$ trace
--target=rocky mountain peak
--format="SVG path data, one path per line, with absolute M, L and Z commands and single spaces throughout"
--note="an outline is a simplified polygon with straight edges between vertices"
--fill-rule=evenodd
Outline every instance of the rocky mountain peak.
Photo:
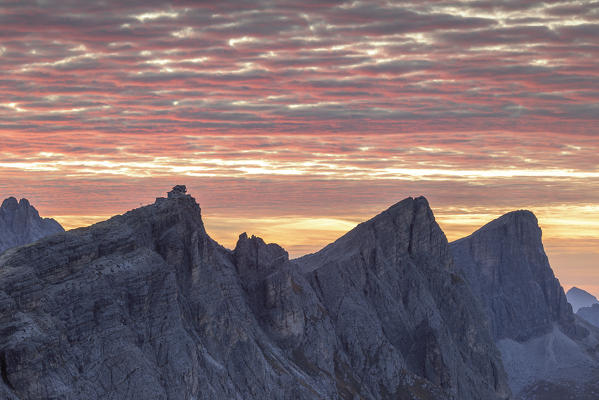
M 385 224 L 394 227 L 410 227 L 405 232 L 409 237 L 407 252 L 414 256 L 421 256 L 432 257 L 444 263 L 450 262 L 447 252 L 447 241 L 445 235 L 436 222 L 434 216 L 433 212 L 426 198 L 421 196 L 416 198 L 408 198 L 394 205 L 373 219 L 374 224 Z
M 190 218 L 201 220 L 201 209 L 195 198 L 188 194 L 187 194 L 185 185 L 175 185 L 171 191 L 167 192 L 167 197 L 157 197 L 154 205 L 139 208 L 142 209 L 149 207 L 156 207 L 157 211 L 162 212 L 170 210 L 173 211 L 178 210 L 188 212 Z M 133 212 L 140 209 L 132 210 Z
M 263 239 L 254 235 L 248 236 L 246 232 L 240 234 L 240 235 L 237 243 L 234 252 L 240 256 L 247 256 L 251 254 L 256 255 L 258 264 L 274 264 L 287 261 L 288 259 L 288 253 L 282 247 L 275 243 L 266 244 Z
M 493 332 L 496 339 L 508 338 L 521 341 L 549 332 L 553 327 L 553 322 L 558 322 L 569 329 L 573 322 L 573 315 L 564 293 L 550 266 L 542 244 L 542 233 L 535 216 L 532 212 L 522 210 L 508 213 L 484 226 L 469 236 L 452 243 L 451 248 L 457 267 L 469 281 L 473 290 L 483 302 L 490 316 Z
M 445 235 L 436 222 L 432 211 L 426 198 L 422 197 L 413 198 L 409 197 L 395 204 L 371 219 L 358 225 L 349 232 L 316 254 L 305 256 L 301 260 L 305 261 L 314 257 L 338 257 L 344 255 L 356 253 L 369 254 L 369 257 L 377 257 L 381 258 L 394 257 L 401 255 L 427 259 L 434 264 L 448 267 L 451 262 Z M 319 262 L 302 262 L 303 265 L 315 265 Z M 374 250 L 380 254 L 375 255 Z
M 473 235 L 481 235 L 485 232 L 489 232 L 488 234 L 500 237 L 504 239 L 520 245 L 525 245 L 533 246 L 542 245 L 542 232 L 538 224 L 537 218 L 531 211 L 525 210 L 518 210 L 506 214 L 487 224 L 474 233 Z
M 65 231 L 58 222 L 52 219 L 40 217 L 38 212 L 30 203 L 27 199 L 23 198 L 19 201 L 14 197 L 9 197 L 3 201 L 0 207 L 0 253 L 10 248 L 31 243 L 46 236 Z
M 11 196 L 11 197 L 6 198 L 2 203 L 0 209 L 5 210 L 15 210 L 18 206 L 18 202 L 16 198 Z
M 30 202 L 26 198 L 22 198 L 19 202 L 19 206 L 23 208 L 27 208 L 30 207 Z
M 596 398 L 594 394 L 588 397 L 583 393 L 592 393 L 596 380 L 594 375 L 598 367 L 596 351 L 599 333 L 594 327 L 574 315 L 561 286 L 550 266 L 542 244 L 542 233 L 534 214 L 528 211 L 516 211 L 507 214 L 487 224 L 469 236 L 450 244 L 456 268 L 469 284 L 470 288 L 481 303 L 491 325 L 492 332 L 501 354 L 513 394 L 519 399 L 546 398 L 547 392 L 558 393 L 555 398 Z M 535 393 L 544 393 L 539 398 Z
M 574 286 L 568 290 L 567 294 L 578 295 L 579 295 L 591 298 L 596 299 L 596 297 L 584 290 Z
M 367 349 L 386 348 L 378 353 L 388 357 L 387 363 L 400 365 L 461 398 L 509 398 L 502 365 L 493 344 L 484 315 L 461 277 L 454 273 L 446 237 L 436 222 L 427 200 L 423 197 L 410 198 L 401 201 L 373 218 L 361 224 L 319 252 L 295 260 L 327 309 L 334 310 L 333 322 L 337 331 L 347 335 L 344 339 L 352 351 L 368 353 Z M 349 326 L 381 327 L 360 335 L 347 330 Z M 472 369 L 463 364 L 459 353 L 478 360 Z M 475 388 L 460 383 L 468 380 L 487 383 Z M 484 385 L 493 387 L 491 391 L 484 392 Z
M 0 209 L 9 210 L 15 210 L 19 208 L 26 209 L 32 208 L 32 210 L 30 211 L 37 212 L 35 208 L 31 206 L 30 202 L 26 198 L 22 198 L 18 202 L 16 198 L 11 196 L 5 199 L 0 207 Z

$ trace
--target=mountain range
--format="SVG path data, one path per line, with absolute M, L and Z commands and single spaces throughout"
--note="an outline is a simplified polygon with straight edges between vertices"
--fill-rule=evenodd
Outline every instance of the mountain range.
M 507 214 L 464 239 L 449 244 L 424 197 L 404 199 L 317 252 L 291 261 L 283 247 L 243 233 L 232 251 L 211 240 L 204 227 L 200 207 L 182 186 L 177 186 L 163 199 L 94 225 L 48 236 L 33 244 L 6 250 L 0 257 L 0 397 L 8 399 L 384 399 L 552 399 L 560 393 L 582 399 L 591 398 L 597 378 L 599 330 L 574 314 L 545 256 L 536 217 L 525 210 Z

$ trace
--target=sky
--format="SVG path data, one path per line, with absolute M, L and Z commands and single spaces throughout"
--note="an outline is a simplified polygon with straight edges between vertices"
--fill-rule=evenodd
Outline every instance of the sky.
M 200 204 L 208 233 L 230 249 L 243 230 L 283 245 L 293 257 L 312 252 L 405 197 L 425 195 L 450 241 L 462 237 L 505 212 L 528 208 L 538 216 L 551 266 L 566 289 L 573 284 L 599 295 L 599 1 L 587 1 L 369 1 L 145 1 L 0 0 L 0 197 L 27 197 L 44 216 L 54 217 L 67 228 L 81 227 L 153 201 L 176 184 L 185 184 Z

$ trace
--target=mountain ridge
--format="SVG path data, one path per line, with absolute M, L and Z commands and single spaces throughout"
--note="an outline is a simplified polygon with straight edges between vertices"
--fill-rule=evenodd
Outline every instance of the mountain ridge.
M 393 399 L 504 400 L 525 398 L 549 391 L 593 400 L 598 363 L 599 330 L 574 314 L 544 252 L 540 227 L 533 213 L 523 210 L 508 213 L 464 238 L 449 244 L 425 197 L 407 198 L 359 225 L 319 251 L 293 260 L 281 246 L 242 232 L 234 249 L 227 249 L 211 239 L 204 226 L 200 206 L 181 184 L 155 202 L 93 225 L 54 235 L 0 254 L 0 396 L 9 399 L 83 398 L 232 399 Z
M 7 399 L 86 398 L 178 399 L 182 398 L 381 399 L 399 398 L 432 399 L 509 399 L 509 390 L 499 355 L 476 305 L 462 280 L 453 272 L 446 239 L 425 200 L 408 199 L 383 218 L 374 218 L 356 232 L 365 235 L 358 252 L 346 253 L 336 262 L 329 257 L 343 250 L 343 240 L 325 257 L 318 255 L 303 269 L 277 245 L 266 245 L 261 239 L 241 234 L 236 248 L 229 251 L 211 239 L 204 229 L 199 204 L 180 187 L 154 203 L 91 226 L 48 237 L 31 245 L 10 250 L 0 256 L 0 328 L 0 359 L 3 369 L 0 391 Z

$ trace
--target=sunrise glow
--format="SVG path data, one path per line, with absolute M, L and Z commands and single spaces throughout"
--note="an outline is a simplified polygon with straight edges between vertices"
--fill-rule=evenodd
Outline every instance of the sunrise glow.
M 449 240 L 458 239 L 506 211 L 528 208 L 537 214 L 553 269 L 565 288 L 574 285 L 599 293 L 599 66 L 599 6 L 589 1 L 529 2 L 442 2 L 306 2 L 302 8 L 289 3 L 184 2 L 167 5 L 160 2 L 53 3 L 11 2 L 0 5 L 0 197 L 27 197 L 43 216 L 54 217 L 67 228 L 84 226 L 153 201 L 175 184 L 183 183 L 200 203 L 209 234 L 231 248 L 244 230 L 279 243 L 295 257 L 316 250 L 361 222 L 407 196 L 426 196 Z

